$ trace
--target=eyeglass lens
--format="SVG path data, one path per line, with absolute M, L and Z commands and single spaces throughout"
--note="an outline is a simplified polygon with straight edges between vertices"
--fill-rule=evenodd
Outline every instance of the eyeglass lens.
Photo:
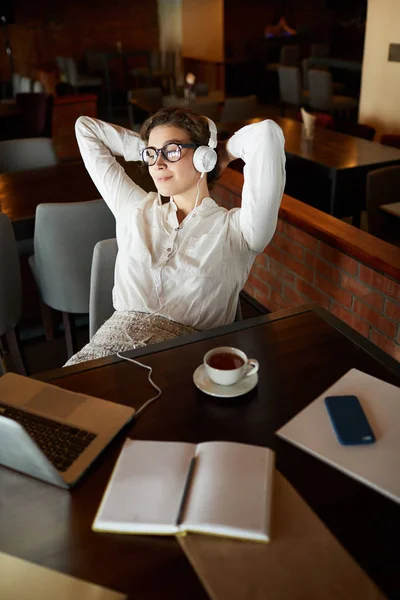
M 179 145 L 174 143 L 170 143 L 165 145 L 164 145 L 160 151 L 158 151 L 154 148 L 150 147 L 144 149 L 142 155 L 144 162 L 150 166 L 155 164 L 157 160 L 159 152 L 161 152 L 162 156 L 167 160 L 171 162 L 175 162 L 179 160 L 181 156 L 181 149 Z

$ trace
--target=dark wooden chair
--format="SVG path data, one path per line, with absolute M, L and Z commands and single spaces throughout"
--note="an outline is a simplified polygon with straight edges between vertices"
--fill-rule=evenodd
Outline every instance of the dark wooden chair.
M 0 372 L 4 371 L 1 354 L 4 350 L 4 346 L 1 339 L 3 335 L 8 346 L 16 371 L 23 375 L 26 375 L 26 370 L 20 349 L 16 332 L 16 327 L 21 317 L 22 305 L 22 293 L 20 267 L 17 245 L 15 239 L 11 223 L 6 215 L 0 213 Z
M 372 141 L 374 137 L 376 132 L 375 128 L 368 125 L 354 122 L 354 121 L 336 118 L 334 121 L 334 130 L 338 132 L 368 140 Z
M 385 134 L 381 136 L 380 142 L 385 145 L 387 145 L 398 148 L 400 149 L 400 134 Z
M 400 166 L 393 166 L 377 169 L 370 172 L 367 177 L 366 206 L 368 218 L 368 231 L 373 235 L 395 245 L 400 245 L 400 233 L 399 228 L 397 236 L 391 228 L 385 215 L 380 208 L 381 205 L 398 202 L 400 186 Z
M 53 98 L 52 94 L 31 92 L 33 93 L 17 93 L 16 98 L 16 103 L 21 112 L 20 125 L 21 128 L 20 137 L 26 138 L 35 137 L 46 137 L 50 138 L 52 134 L 52 116 Z

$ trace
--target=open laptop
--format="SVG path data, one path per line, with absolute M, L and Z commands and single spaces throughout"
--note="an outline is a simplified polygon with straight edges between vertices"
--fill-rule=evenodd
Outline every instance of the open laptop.
M 68 391 L 49 384 L 8 372 L 0 378 L 0 465 L 14 469 L 63 488 L 68 488 L 74 485 L 100 453 L 133 417 L 135 409 L 93 397 Z

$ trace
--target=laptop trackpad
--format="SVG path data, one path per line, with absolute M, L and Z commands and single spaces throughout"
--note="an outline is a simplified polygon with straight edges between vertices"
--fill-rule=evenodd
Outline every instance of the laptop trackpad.
M 24 405 L 27 408 L 41 413 L 47 416 L 59 417 L 64 419 L 70 416 L 74 411 L 80 407 L 86 402 L 85 398 L 74 393 L 60 388 L 49 388 L 45 387 L 39 392 Z

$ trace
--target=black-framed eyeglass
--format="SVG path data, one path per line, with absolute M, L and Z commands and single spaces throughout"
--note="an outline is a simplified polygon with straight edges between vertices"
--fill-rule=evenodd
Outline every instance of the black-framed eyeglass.
M 181 150 L 184 148 L 197 148 L 197 145 L 193 143 L 167 143 L 162 148 L 158 149 L 154 147 L 148 147 L 144 148 L 141 152 L 142 161 L 147 165 L 150 166 L 154 165 L 157 161 L 160 152 L 164 159 L 170 162 L 176 162 L 180 160 L 181 156 Z

